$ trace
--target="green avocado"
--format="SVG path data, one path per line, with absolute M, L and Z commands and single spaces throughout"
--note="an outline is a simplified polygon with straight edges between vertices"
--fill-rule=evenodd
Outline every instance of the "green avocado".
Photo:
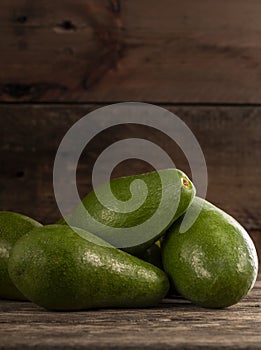
M 11 299 L 24 300 L 25 298 L 21 293 L 14 285 L 11 280 L 8 273 L 8 265 L 9 253 L 11 249 L 17 240 L 26 233 L 36 227 L 42 226 L 40 223 L 24 215 L 12 212 L 0 212 L 0 298 Z
M 79 227 L 97 235 L 114 246 L 130 253 L 134 255 L 138 255 L 149 247 L 162 236 L 170 225 L 187 210 L 195 195 L 195 189 L 192 183 L 182 171 L 175 169 L 166 169 L 143 174 L 113 179 L 108 183 L 97 188 L 86 196 L 82 201 L 82 205 L 78 206 L 68 218 L 67 223 L 72 226 Z
M 49 225 L 34 230 L 22 237 L 12 249 L 9 261 L 9 273 L 14 283 L 24 294 L 28 299 L 41 306 L 51 310 L 76 310 L 111 307 L 146 307 L 156 305 L 167 293 L 169 286 L 168 278 L 164 272 L 152 265 L 113 247 L 96 236 L 82 230 L 63 225 Z
M 192 225 L 183 232 L 182 225 L 182 218 L 177 221 L 169 230 L 163 243 L 162 253 L 164 269 L 170 278 L 172 286 L 184 297 L 196 304 L 204 307 L 213 308 L 222 308 L 235 304 L 239 301 L 250 291 L 254 284 L 257 276 L 258 268 L 258 262 L 257 255 L 254 244 L 246 231 L 236 220 L 226 213 L 212 204 L 200 198 L 196 197 L 191 205 L 189 214 L 185 220 Z M 200 210 L 198 217 L 192 216 Z M 193 224 L 194 217 L 196 219 Z
M 55 224 L 62 225 L 67 225 L 67 221 L 70 219 L 71 215 L 67 215 L 67 216 L 59 218 L 60 219 L 56 221 Z
M 153 265 L 157 266 L 158 268 L 163 269 L 161 253 L 161 249 L 160 246 L 155 243 L 154 244 L 139 255 L 137 256 L 141 259 L 148 262 Z
M 150 247 L 139 255 L 137 256 L 141 259 L 148 262 L 153 265 L 154 265 L 162 270 L 164 270 L 162 262 L 162 256 L 161 252 L 160 241 L 158 241 L 155 243 Z M 168 298 L 179 296 L 180 294 L 171 286 L 166 296 Z

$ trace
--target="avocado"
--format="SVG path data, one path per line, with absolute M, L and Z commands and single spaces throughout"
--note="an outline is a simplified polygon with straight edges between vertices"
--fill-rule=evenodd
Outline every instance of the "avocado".
M 155 243 L 150 247 L 139 255 L 137 256 L 141 259 L 148 262 L 153 265 L 161 269 L 162 270 L 164 270 L 162 262 L 162 256 L 161 252 L 160 241 L 158 241 Z M 180 294 L 171 286 L 166 296 L 168 298 L 170 298 L 180 296 Z
M 66 225 L 67 224 L 65 219 L 62 217 L 60 218 L 58 218 L 60 219 L 56 221 L 55 224 L 62 225 Z
M 161 249 L 159 245 L 155 243 L 154 244 L 139 255 L 137 256 L 141 259 L 148 262 L 153 265 L 157 266 L 158 268 L 163 269 L 161 254 Z
M 172 225 L 167 234 L 162 247 L 163 266 L 171 281 L 172 286 L 184 297 L 194 303 L 207 308 L 222 308 L 235 304 L 239 301 L 250 291 L 254 284 L 257 276 L 258 268 L 258 262 L 257 255 L 254 244 L 245 229 L 232 217 L 206 200 L 196 197 L 191 205 L 189 214 L 185 220 L 189 221 L 193 217 L 193 213 L 201 211 L 194 222 L 184 233 L 181 228 L 182 218 Z
M 92 191 L 83 199 L 81 204 L 72 212 L 67 221 L 69 225 L 82 228 L 97 235 L 114 246 L 130 253 L 134 255 L 138 255 L 143 252 L 162 236 L 169 226 L 186 211 L 193 199 L 195 194 L 195 189 L 192 183 L 182 171 L 175 169 L 166 169 L 143 174 L 113 179 L 108 183 L 101 186 Z M 106 207 L 99 201 L 100 197 L 106 204 Z
M 76 310 L 111 307 L 126 307 L 130 308 L 145 307 L 156 305 L 167 293 L 169 286 L 168 278 L 164 272 L 152 265 L 113 247 L 96 236 L 82 230 L 63 225 L 49 225 L 42 228 L 38 228 L 23 236 L 13 247 L 9 261 L 9 273 L 14 283 L 29 300 L 47 309 L 54 310 Z
M 0 298 L 11 299 L 24 300 L 25 298 L 21 293 L 14 285 L 11 280 L 8 273 L 8 264 L 9 254 L 12 247 L 19 238 L 29 231 L 36 227 L 42 226 L 40 223 L 28 217 L 18 213 L 3 211 L 5 212 L 0 212 Z
M 67 216 L 59 218 L 55 223 L 55 224 L 62 225 L 67 225 L 67 221 L 70 219 L 71 215 L 67 215 Z

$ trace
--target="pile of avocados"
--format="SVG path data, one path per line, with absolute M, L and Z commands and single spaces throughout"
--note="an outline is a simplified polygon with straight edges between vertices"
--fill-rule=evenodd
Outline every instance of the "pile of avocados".
M 195 187 L 182 171 L 175 169 L 166 169 L 143 174 L 115 179 L 89 193 L 69 216 L 55 224 L 45 226 L 26 216 L 11 212 L 0 212 L 0 299 L 29 300 L 49 310 L 84 310 L 102 308 L 139 308 L 156 306 L 165 296 L 177 294 L 197 305 L 208 308 L 223 308 L 235 304 L 245 297 L 254 285 L 258 271 L 258 259 L 254 244 L 245 229 L 231 216 L 207 201 L 195 196 Z M 138 186 L 142 182 L 138 192 L 143 197 L 146 186 L 145 201 L 131 212 L 121 212 L 118 203 L 127 202 L 132 198 L 131 187 L 134 180 Z M 109 201 L 108 187 L 118 201 L 107 206 L 100 202 L 99 198 Z

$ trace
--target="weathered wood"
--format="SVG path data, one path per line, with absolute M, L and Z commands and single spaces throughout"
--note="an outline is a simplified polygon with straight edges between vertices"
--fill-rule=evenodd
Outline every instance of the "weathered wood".
M 58 219 L 59 213 L 53 193 L 52 176 L 53 164 L 56 151 L 62 138 L 68 129 L 78 120 L 91 110 L 98 107 L 93 105 L 15 105 L 1 105 L 0 110 L 0 141 L 1 162 L 0 183 L 0 210 L 12 210 L 22 212 L 46 223 L 51 223 Z M 166 106 L 186 122 L 198 139 L 206 158 L 209 178 L 207 198 L 214 203 L 228 212 L 240 221 L 251 232 L 260 251 L 261 247 L 260 187 L 261 169 L 259 165 L 261 153 L 260 141 L 261 125 L 261 107 L 255 107 L 234 108 L 228 107 L 180 107 Z M 82 197 L 91 189 L 91 180 L 92 168 L 97 157 L 104 149 L 115 141 L 129 137 L 145 138 L 157 144 L 171 156 L 177 166 L 190 175 L 190 170 L 187 160 L 175 143 L 158 131 L 136 125 L 125 125 L 115 127 L 100 134 L 91 141 L 81 157 L 78 167 L 78 188 Z M 112 175 L 115 177 L 130 174 L 145 172 L 151 169 L 145 162 L 131 160 L 116 167 Z M 68 184 L 63 191 L 68 191 Z
M 255 287 L 243 301 L 227 309 L 214 310 L 199 308 L 182 299 L 166 299 L 158 307 L 138 310 L 133 309 L 105 310 L 74 312 L 49 312 L 29 302 L 22 302 L 0 301 L 0 349 L 69 349 L 87 349 L 91 350 L 102 349 L 150 349 L 154 350 L 175 349 L 260 349 L 261 339 L 261 315 L 260 311 L 261 281 L 258 281 Z
M 261 2 L 254 0 L 187 1 L 167 0 L 160 1 L 152 0 L 77 0 L 73 2 L 66 0 L 62 4 L 58 1 L 5 0 L 1 1 L 0 25 L 1 33 L 0 49 L 1 53 L 0 98 L 3 101 L 93 101 L 97 102 L 135 100 L 162 102 L 261 103 L 260 79 L 261 69 L 261 24 L 260 20 Z

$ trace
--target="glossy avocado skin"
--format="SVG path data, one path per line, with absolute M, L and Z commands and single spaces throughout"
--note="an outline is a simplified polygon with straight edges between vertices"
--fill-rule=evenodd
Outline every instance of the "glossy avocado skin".
M 8 264 L 9 254 L 11 249 L 17 240 L 26 233 L 36 227 L 42 226 L 40 223 L 24 215 L 12 212 L 0 212 L 0 298 L 22 300 L 26 299 L 19 290 L 15 287 L 10 278 L 8 272 Z
M 187 210 L 195 195 L 195 188 L 191 182 L 184 173 L 176 169 L 166 169 L 148 173 L 114 179 L 110 182 L 110 186 L 113 193 L 118 200 L 123 201 L 129 200 L 131 196 L 130 187 L 134 180 L 142 180 L 146 184 L 148 191 L 146 199 L 142 205 L 137 209 L 128 213 L 122 213 L 116 204 L 113 210 L 104 207 L 99 201 L 94 191 L 90 192 L 83 200 L 82 203 L 89 213 L 97 222 L 101 223 L 106 226 L 102 228 L 86 218 L 86 211 L 78 207 L 71 215 L 68 221 L 70 225 L 83 228 L 99 236 L 113 245 L 132 254 L 137 256 L 143 252 L 162 236 L 170 225 Z M 147 220 L 151 218 L 155 213 L 162 199 L 162 193 L 166 199 L 164 206 L 157 212 L 155 222 L 160 224 L 160 228 L 154 232 L 155 227 L 155 223 L 150 225 Z M 172 202 L 177 202 L 177 209 L 166 223 L 163 218 L 165 214 L 171 212 Z M 107 190 L 103 185 L 95 190 L 104 198 L 107 196 Z M 137 233 L 136 226 L 145 223 L 148 224 L 147 229 Z M 122 231 L 114 229 L 129 228 L 129 231 L 125 237 Z M 160 176 L 164 177 L 167 185 L 163 188 L 162 186 Z M 142 196 L 143 190 L 141 186 L 140 192 Z M 129 241 L 131 236 L 131 244 Z
M 9 271 L 11 278 L 28 299 L 41 306 L 51 310 L 77 310 L 110 307 L 146 307 L 156 305 L 167 293 L 169 286 L 168 278 L 164 272 L 154 266 L 113 247 L 88 232 L 80 235 L 67 226 L 59 225 L 49 225 L 42 228 L 33 230 L 18 241 L 12 250 L 9 262 Z
M 236 303 L 246 295 L 253 286 L 257 276 L 258 266 L 257 254 L 253 243 L 249 236 L 242 226 L 232 217 L 216 207 L 212 204 L 200 198 L 196 197 L 191 206 L 191 213 L 200 206 L 204 206 L 194 224 L 185 232 L 180 232 L 181 219 L 170 228 L 163 245 L 162 252 L 164 269 L 170 278 L 172 286 L 184 297 L 201 306 L 212 308 L 218 308 L 227 307 Z

